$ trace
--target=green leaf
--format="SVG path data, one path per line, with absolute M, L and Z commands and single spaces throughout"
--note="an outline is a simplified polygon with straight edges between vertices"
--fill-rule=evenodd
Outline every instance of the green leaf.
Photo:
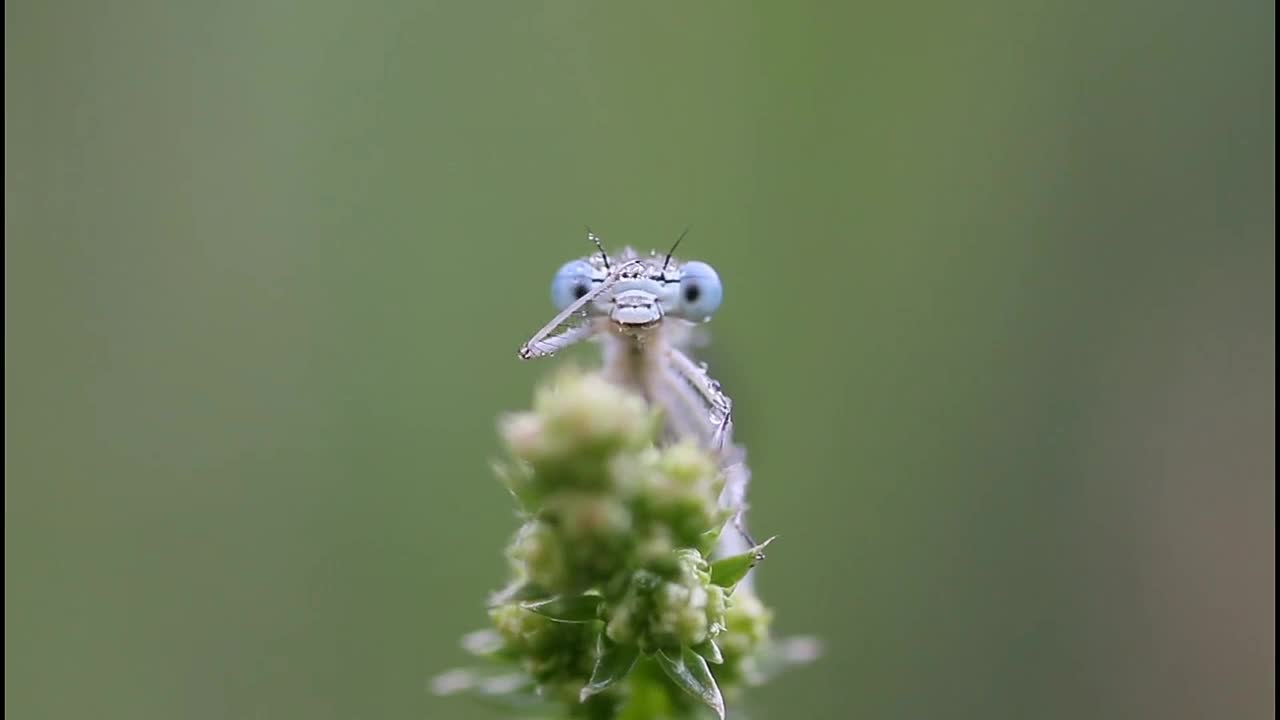
M 541 600 L 521 603 L 521 607 L 558 622 L 573 623 L 583 623 L 598 619 L 598 610 L 604 599 L 598 595 L 588 594 L 568 597 L 557 597 Z
M 708 638 L 707 640 L 692 649 L 696 652 L 710 663 L 715 664 L 722 664 L 724 660 L 721 652 L 717 644 L 712 639 Z
M 704 532 L 700 536 L 697 549 L 705 555 L 712 551 L 724 531 L 731 523 L 734 516 L 734 512 L 730 510 L 721 508 L 718 512 L 715 524 L 711 529 Z
M 711 564 L 711 583 L 724 588 L 732 588 L 746 576 L 749 571 L 765 557 L 763 550 L 776 538 L 770 538 L 744 553 L 727 557 L 716 561 Z
M 588 684 L 581 689 L 579 697 L 580 702 L 584 702 L 592 696 L 607 689 L 627 676 L 639 656 L 638 646 L 613 643 L 602 631 L 598 641 L 598 658 Z
M 652 720 L 656 718 L 668 718 L 676 716 L 676 710 L 672 705 L 677 700 L 684 704 L 684 696 L 675 697 L 671 691 L 670 682 L 653 657 L 642 655 L 629 675 L 626 684 L 626 690 L 616 720 Z
M 721 533 L 721 528 L 718 527 L 702 533 L 695 545 L 695 546 L 704 556 L 709 554 L 715 547 Z
M 722 696 L 715 679 L 712 675 L 704 658 L 688 647 L 682 647 L 677 657 L 673 658 L 664 651 L 657 652 L 654 657 L 667 676 L 678 686 L 698 699 L 712 709 L 721 720 L 725 719 L 725 710 Z

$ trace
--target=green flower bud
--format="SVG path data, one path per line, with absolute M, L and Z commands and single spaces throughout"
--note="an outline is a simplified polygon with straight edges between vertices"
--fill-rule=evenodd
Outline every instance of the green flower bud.
M 644 650 L 667 649 L 697 645 L 718 635 L 724 627 L 726 607 L 723 589 L 711 584 L 708 565 L 696 551 L 684 550 L 670 554 L 658 568 L 640 570 L 635 573 L 625 595 L 614 607 L 606 629 L 609 638 L 618 643 L 637 644 Z
M 739 588 L 733 596 L 725 614 L 726 631 L 718 641 L 726 657 L 749 655 L 767 640 L 772 619 L 772 614 L 752 591 L 746 588 Z
M 683 550 L 676 553 L 678 560 L 678 574 L 661 585 L 655 594 L 654 616 L 650 626 L 650 637 L 656 647 L 694 646 L 715 637 L 724 626 L 725 601 L 722 589 L 711 584 L 708 564 L 696 551 Z
M 561 528 L 566 541 L 575 544 L 589 544 L 594 543 L 610 546 L 617 544 L 620 538 L 629 538 L 632 533 L 631 513 L 625 505 L 617 499 L 609 496 L 577 493 L 566 493 L 549 499 L 542 513 L 542 517 L 551 518 Z
M 667 449 L 658 456 L 656 464 L 645 473 L 637 494 L 636 502 L 639 509 L 650 522 L 669 528 L 673 540 L 678 547 L 697 547 L 706 532 L 724 520 L 718 504 L 718 498 L 722 485 L 722 479 L 714 460 L 707 451 L 690 442 L 684 442 Z
M 629 454 L 651 447 L 656 429 L 655 418 L 641 398 L 594 375 L 584 376 L 565 374 L 557 382 L 537 392 L 533 411 L 508 415 L 502 421 L 500 430 L 509 451 L 516 461 L 532 467 L 532 473 L 524 478 L 510 472 L 507 481 L 524 479 L 514 491 L 527 504 L 536 505 L 540 499 L 564 489 L 604 492 L 613 489 L 614 479 L 611 469 L 619 453 Z
M 725 661 L 718 670 L 718 675 L 726 682 L 737 682 L 744 679 L 751 680 L 758 674 L 755 668 L 755 658 L 758 652 L 768 641 L 772 614 L 749 588 L 739 587 L 730 599 L 725 615 L 725 630 L 716 640 Z
M 682 442 L 669 448 L 662 454 L 660 467 L 666 474 L 672 485 L 693 489 L 698 492 L 704 492 L 718 496 L 721 482 L 715 461 L 707 452 L 691 442 Z
M 635 539 L 631 514 L 625 504 L 612 496 L 580 493 L 563 493 L 549 498 L 539 517 L 554 527 L 569 568 L 569 581 L 550 588 L 563 592 L 584 590 L 605 585 L 629 564 Z
M 770 672 L 769 612 L 748 588 L 739 586 L 731 597 L 712 578 L 705 554 L 728 518 L 718 503 L 724 480 L 715 454 L 691 441 L 658 449 L 660 419 L 639 396 L 596 375 L 565 374 L 537 393 L 533 410 L 506 416 L 500 430 L 510 458 L 496 469 L 503 482 L 521 504 L 524 523 L 506 550 L 514 575 L 506 589 L 491 599 L 492 647 L 484 645 L 487 658 L 516 665 L 512 688 L 535 683 L 542 700 L 563 703 L 572 717 L 611 718 L 622 704 L 656 702 L 674 717 L 691 717 L 704 705 L 721 708 L 720 697 Z M 640 651 L 653 654 L 649 663 L 635 661 Z M 720 582 L 728 584 L 726 570 L 721 565 Z
M 648 408 L 641 397 L 607 381 L 598 375 L 566 375 L 558 382 L 538 392 L 533 410 L 545 420 L 552 449 L 569 452 L 601 446 L 611 448 L 642 447 L 652 440 L 653 421 Z
M 491 609 L 490 616 L 506 646 L 505 653 L 518 657 L 524 670 L 539 683 L 569 682 L 576 683 L 590 673 L 594 639 L 594 635 L 589 625 L 557 622 L 527 610 L 516 604 L 507 604 Z

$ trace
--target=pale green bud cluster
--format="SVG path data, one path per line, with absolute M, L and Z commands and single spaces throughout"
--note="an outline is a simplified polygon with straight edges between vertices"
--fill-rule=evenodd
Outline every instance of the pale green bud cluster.
M 497 470 L 520 506 L 523 522 L 506 551 L 514 575 L 508 588 L 495 597 L 489 612 L 495 630 L 473 636 L 486 639 L 482 654 L 515 662 L 546 699 L 563 701 L 570 716 L 607 718 L 624 711 L 647 717 L 644 703 L 657 702 L 675 717 L 695 716 L 699 706 L 724 714 L 721 686 L 753 681 L 753 655 L 768 644 L 769 612 L 748 589 L 735 586 L 761 556 L 762 545 L 743 555 L 709 561 L 708 555 L 729 516 L 717 503 L 724 482 L 714 456 L 691 442 L 658 448 L 661 418 L 639 397 L 595 375 L 563 374 L 536 394 L 533 410 L 508 416 L 501 422 L 501 434 L 511 459 Z
M 502 434 L 513 461 L 502 468 L 503 479 L 531 516 L 507 552 L 521 578 L 550 594 L 580 592 L 591 588 L 623 590 L 630 579 L 621 575 L 681 548 L 706 549 L 726 518 L 716 502 L 723 483 L 713 458 L 690 442 L 659 450 L 653 444 L 660 420 L 641 399 L 596 376 L 565 375 L 537 394 L 533 411 L 510 415 L 502 422 Z
M 725 589 L 712 584 L 708 564 L 696 550 L 679 550 L 671 558 L 634 572 L 626 593 L 612 609 L 606 628 L 608 638 L 616 643 L 638 645 L 643 652 L 700 645 L 717 637 L 725 627 L 726 603 Z

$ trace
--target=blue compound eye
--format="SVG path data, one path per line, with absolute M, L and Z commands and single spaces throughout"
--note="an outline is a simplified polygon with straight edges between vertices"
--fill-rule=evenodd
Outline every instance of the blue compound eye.
M 703 262 L 693 261 L 685 264 L 682 269 L 679 292 L 680 315 L 687 319 L 698 321 L 707 319 L 717 310 L 721 303 L 723 291 L 717 272 L 709 265 Z
M 554 307 L 558 310 L 562 310 L 585 295 L 592 289 L 594 282 L 594 270 L 590 264 L 582 260 L 574 260 L 561 267 L 557 272 L 552 282 L 551 289 L 551 297 Z

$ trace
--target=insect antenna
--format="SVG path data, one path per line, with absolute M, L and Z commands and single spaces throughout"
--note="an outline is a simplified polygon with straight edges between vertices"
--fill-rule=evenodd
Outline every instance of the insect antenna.
M 690 230 L 690 226 L 686 226 L 685 228 L 678 237 L 673 245 L 666 255 L 662 269 L 664 272 L 667 267 L 671 259 L 673 254 L 681 242 Z
M 608 256 L 599 237 L 591 230 L 589 226 L 586 226 L 589 240 L 593 242 L 599 251 L 604 263 L 606 272 L 610 270 L 610 265 Z

